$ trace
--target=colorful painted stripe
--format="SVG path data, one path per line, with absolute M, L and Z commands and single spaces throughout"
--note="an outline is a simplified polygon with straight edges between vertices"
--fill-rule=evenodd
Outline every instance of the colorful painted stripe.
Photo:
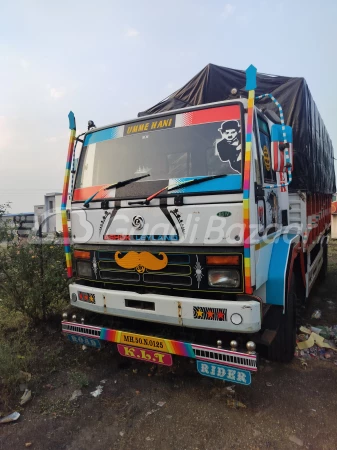
M 240 120 L 241 111 L 239 105 L 234 105 L 230 106 L 226 106 L 215 108 L 203 109 L 184 113 L 176 115 L 175 127 L 184 127 L 193 125 L 197 125 L 205 123 L 217 122 L 229 120 Z
M 227 106 L 223 106 L 214 108 L 202 109 L 190 112 L 175 115 L 175 126 L 176 128 L 215 122 L 220 122 L 228 120 L 241 120 L 241 110 L 240 105 L 231 105 Z M 125 127 L 130 125 L 120 125 L 122 126 L 113 127 L 102 130 L 93 131 L 86 135 L 83 146 L 85 146 L 96 143 L 119 138 L 127 136 Z M 151 132 L 160 131 L 161 128 L 143 130 L 150 133 Z M 136 122 L 132 125 L 136 126 L 140 122 Z M 135 134 L 133 133 L 129 135 Z
M 66 207 L 67 209 L 67 202 L 69 183 L 70 176 L 71 164 L 74 148 L 75 139 L 76 133 L 76 124 L 75 117 L 72 111 L 70 111 L 68 116 L 69 122 L 70 136 L 68 148 L 68 152 L 65 172 L 63 189 L 61 205 L 61 218 L 62 222 L 63 236 L 65 255 L 66 260 L 67 274 L 68 278 L 71 278 L 73 274 L 72 267 L 72 263 L 69 234 Z
M 105 130 L 94 131 L 91 133 L 86 135 L 85 140 L 83 146 L 85 146 L 96 143 L 108 140 L 116 139 L 124 136 L 124 125 L 121 126 L 115 127 L 104 129 Z
M 274 242 L 275 238 L 271 238 L 273 239 L 268 239 L 264 241 L 260 241 L 259 243 L 255 244 L 255 250 L 257 251 Z
M 112 329 L 102 328 L 101 330 L 100 339 L 111 342 L 118 343 L 126 344 L 130 344 L 144 348 L 149 347 L 146 342 L 151 340 L 151 336 L 146 336 L 128 333 Z M 194 358 L 194 353 L 191 344 L 172 340 L 153 337 L 153 341 L 161 343 L 164 346 L 160 347 L 157 347 L 157 350 L 166 352 L 177 355 L 182 356 Z M 128 337 L 128 338 L 132 337 L 132 340 L 126 340 L 124 336 Z
M 199 193 L 222 191 L 237 191 L 241 190 L 242 182 L 242 178 L 241 174 L 230 174 L 225 177 L 206 181 L 198 185 L 186 186 L 182 188 L 172 189 L 171 194 L 181 193 Z M 100 200 L 108 196 L 111 198 L 115 197 L 115 190 L 103 191 L 103 188 L 107 185 L 98 185 L 89 187 L 75 189 L 73 195 L 73 201 L 85 201 L 91 196 L 96 193 L 95 200 Z M 198 177 L 184 177 L 186 178 L 172 179 L 168 180 L 168 185 L 173 186 Z
M 250 187 L 251 159 L 252 137 L 253 118 L 256 81 L 256 68 L 251 65 L 246 71 L 246 90 L 248 90 L 248 101 L 246 131 L 245 161 L 244 165 L 243 186 L 243 213 L 244 235 L 244 260 L 245 282 L 245 292 L 252 295 L 251 274 L 250 225 Z

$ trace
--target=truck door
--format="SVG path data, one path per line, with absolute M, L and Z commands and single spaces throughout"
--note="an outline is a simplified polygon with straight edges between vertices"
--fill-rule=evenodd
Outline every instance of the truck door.
M 261 153 L 262 168 L 263 186 L 272 185 L 276 185 L 276 173 L 272 170 L 271 149 L 271 138 L 268 124 L 258 113 L 257 121 L 260 155 Z M 268 189 L 264 189 L 266 231 L 268 235 L 276 231 L 280 225 L 279 202 L 279 189 L 277 188 Z

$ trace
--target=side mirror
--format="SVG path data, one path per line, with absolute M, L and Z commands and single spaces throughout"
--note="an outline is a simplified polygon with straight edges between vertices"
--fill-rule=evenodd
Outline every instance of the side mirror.
M 278 124 L 274 124 L 271 128 L 272 154 L 272 167 L 274 171 L 279 172 L 284 172 L 288 171 L 289 165 L 292 172 L 293 168 L 293 146 L 292 127 L 286 125 L 284 126 Z M 287 149 L 289 157 L 289 162 L 287 166 L 285 155 L 286 149 Z M 283 134 L 285 131 L 287 143 L 284 142 L 284 138 Z

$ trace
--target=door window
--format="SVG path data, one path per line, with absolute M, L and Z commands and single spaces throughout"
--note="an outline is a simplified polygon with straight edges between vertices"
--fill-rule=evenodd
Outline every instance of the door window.
M 259 132 L 260 142 L 262 154 L 262 161 L 264 180 L 266 182 L 275 182 L 276 179 L 274 171 L 272 170 L 271 151 L 271 140 L 268 126 L 266 122 L 259 117 L 258 118 Z

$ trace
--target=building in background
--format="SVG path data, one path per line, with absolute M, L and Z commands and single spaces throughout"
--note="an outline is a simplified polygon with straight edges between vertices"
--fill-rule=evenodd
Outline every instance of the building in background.
M 49 233 L 62 232 L 61 204 L 62 198 L 62 193 L 56 192 L 45 194 L 44 199 L 44 205 L 38 205 L 34 206 L 34 217 L 35 228 L 37 232 L 42 224 L 42 232 Z M 67 203 L 67 210 L 68 226 L 70 229 L 70 209 Z
M 44 200 L 45 210 L 45 219 L 43 225 L 43 231 L 48 233 L 53 232 L 58 232 L 62 231 L 62 226 L 58 230 L 57 214 L 61 215 L 61 211 L 56 211 L 56 199 L 58 196 L 62 197 L 62 193 L 55 192 L 53 193 L 49 193 L 45 194 Z
M 45 206 L 43 205 L 35 205 L 34 208 L 34 228 L 35 230 L 39 230 L 39 228 L 43 221 L 44 216 Z

